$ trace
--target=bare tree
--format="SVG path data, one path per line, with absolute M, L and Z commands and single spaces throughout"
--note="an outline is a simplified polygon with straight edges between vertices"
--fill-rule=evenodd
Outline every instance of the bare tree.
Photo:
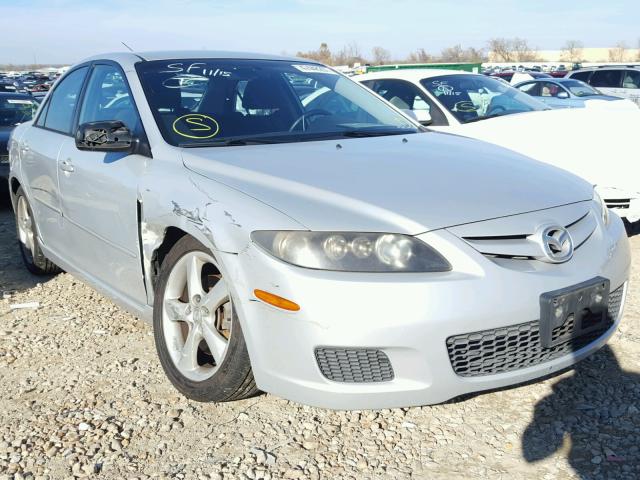
M 561 60 L 573 63 L 577 63 L 581 62 L 583 58 L 583 54 L 584 46 L 582 42 L 574 40 L 568 40 L 562 49 L 561 56 Z
M 616 63 L 620 63 L 624 62 L 627 52 L 627 45 L 623 42 L 618 42 L 614 48 L 610 49 L 608 53 L 609 61 Z
M 372 49 L 372 59 L 373 63 L 377 65 L 381 65 L 389 62 L 391 58 L 391 54 L 390 54 L 389 50 L 379 46 L 377 46 Z
M 298 52 L 297 56 L 314 60 L 318 61 L 325 64 L 332 64 L 332 55 L 330 50 L 327 44 L 323 42 L 320 46 L 318 50 L 316 50 L 305 52 Z
M 465 49 L 464 50 L 460 44 L 443 49 L 439 60 L 445 62 L 480 62 L 484 61 L 486 57 L 482 49 L 476 49 L 472 47 Z
M 520 38 L 516 37 L 511 41 L 513 50 L 516 56 L 516 60 L 520 62 L 526 62 L 535 61 L 539 59 L 538 53 L 538 49 L 530 46 L 527 40 Z
M 499 62 L 511 62 L 516 61 L 515 53 L 513 49 L 511 40 L 503 38 L 493 38 L 488 41 L 488 48 L 490 52 L 491 60 Z
M 407 59 L 408 63 L 430 63 L 434 61 L 436 57 L 426 52 L 425 48 L 421 48 L 411 53 Z
M 344 46 L 333 58 L 333 65 L 352 65 L 356 63 L 367 63 L 361 52 L 359 47 L 356 42 L 352 42 L 349 44 Z
M 517 37 L 512 39 L 498 38 L 489 39 L 488 45 L 490 52 L 493 61 L 506 62 L 522 62 L 535 61 L 539 59 L 538 53 L 538 49 L 530 46 L 527 40 Z

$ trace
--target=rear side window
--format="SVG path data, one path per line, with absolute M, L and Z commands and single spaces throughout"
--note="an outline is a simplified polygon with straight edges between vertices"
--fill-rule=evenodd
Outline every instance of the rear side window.
M 74 114 L 80 93 L 88 67 L 82 67 L 67 75 L 57 86 L 49 99 L 44 124 L 45 128 L 68 134 L 71 132 Z
M 611 88 L 617 88 L 621 87 L 623 70 L 608 70 L 604 69 L 602 70 L 598 70 L 594 72 L 591 78 L 590 84 L 594 87 Z
M 578 72 L 571 75 L 570 78 L 577 80 L 583 81 L 588 83 L 588 80 L 591 73 L 591 71 L 585 71 L 581 72 Z
M 623 83 L 623 88 L 640 89 L 640 71 L 630 70 L 625 72 Z

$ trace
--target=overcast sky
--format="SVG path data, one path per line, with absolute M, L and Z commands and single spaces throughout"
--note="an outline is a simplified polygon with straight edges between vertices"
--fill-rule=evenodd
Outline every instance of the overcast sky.
M 485 47 L 488 38 L 521 36 L 540 49 L 560 49 L 567 39 L 580 40 L 588 47 L 610 47 L 623 40 L 630 47 L 637 47 L 640 36 L 640 0 L 272 0 L 114 0 L 102 1 L 80 0 L 0 0 L 0 63 L 55 63 L 72 63 L 92 54 L 125 49 L 120 42 L 124 41 L 136 50 L 200 49 L 237 50 L 294 54 L 298 51 L 316 49 L 321 42 L 327 42 L 332 49 L 338 50 L 345 44 L 356 42 L 363 53 L 368 54 L 373 46 L 384 46 L 396 57 L 403 57 L 419 47 L 436 54 L 445 47 L 459 43 L 464 46 Z

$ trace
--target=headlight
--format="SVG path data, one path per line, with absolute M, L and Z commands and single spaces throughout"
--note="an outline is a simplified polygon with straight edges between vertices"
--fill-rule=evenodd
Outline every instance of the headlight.
M 608 226 L 610 222 L 609 210 L 606 204 L 594 188 L 594 195 L 593 199 L 598 205 L 599 211 L 600 209 L 602 219 L 605 226 Z
M 360 272 L 442 272 L 451 270 L 451 266 L 441 255 L 428 245 L 413 237 L 397 234 L 337 232 L 277 231 L 254 231 L 251 235 L 252 240 L 277 258 L 291 264 L 306 268 L 337 271 Z

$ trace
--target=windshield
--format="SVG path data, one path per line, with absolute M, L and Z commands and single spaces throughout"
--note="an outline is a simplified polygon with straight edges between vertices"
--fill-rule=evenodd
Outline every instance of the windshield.
M 483 75 L 465 74 L 432 77 L 421 80 L 421 84 L 459 121 L 463 123 L 480 120 L 491 117 L 533 111 L 545 110 L 549 109 L 545 104 L 514 88 L 501 81 Z
M 571 91 L 571 93 L 579 97 L 598 95 L 601 93 L 587 84 L 581 81 L 575 80 L 566 80 L 562 82 L 563 86 Z
M 0 96 L 0 127 L 14 126 L 32 119 L 38 107 L 38 103 L 33 100 L 29 99 L 6 97 Z
M 168 143 L 178 146 L 239 145 L 250 143 L 279 143 L 331 138 L 417 133 L 420 129 L 365 88 L 328 68 L 320 65 L 285 61 L 188 59 L 137 63 L 137 70 L 150 106 L 163 136 Z

